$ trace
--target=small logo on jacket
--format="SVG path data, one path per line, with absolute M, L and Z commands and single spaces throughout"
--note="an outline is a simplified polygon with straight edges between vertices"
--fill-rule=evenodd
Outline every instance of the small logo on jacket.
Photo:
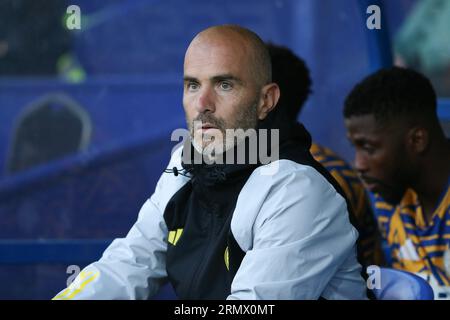
M 225 265 L 228 271 L 230 270 L 229 265 L 229 249 L 227 246 L 224 253 L 224 257 Z
M 168 238 L 168 242 L 173 245 L 175 246 L 179 240 L 183 232 L 183 228 L 178 228 L 180 229 L 174 230 L 169 232 Z

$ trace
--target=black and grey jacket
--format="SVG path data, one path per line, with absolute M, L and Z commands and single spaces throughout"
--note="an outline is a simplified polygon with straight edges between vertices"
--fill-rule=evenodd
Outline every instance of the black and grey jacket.
M 257 164 L 213 165 L 188 165 L 182 163 L 182 148 L 172 154 L 168 168 L 183 168 L 188 175 L 166 173 L 161 176 L 154 193 L 142 208 L 137 221 L 125 238 L 115 240 L 107 249 L 100 260 L 86 267 L 73 284 L 57 295 L 55 299 L 148 299 L 167 281 L 171 282 L 178 296 L 184 299 L 316 299 L 320 297 L 328 299 L 362 299 L 366 297 L 365 284 L 360 274 L 361 268 L 356 258 L 356 241 L 358 234 L 350 222 L 346 202 L 333 179 L 309 154 L 309 135 L 301 125 L 296 130 L 299 134 L 290 136 L 281 143 L 279 160 L 266 165 Z

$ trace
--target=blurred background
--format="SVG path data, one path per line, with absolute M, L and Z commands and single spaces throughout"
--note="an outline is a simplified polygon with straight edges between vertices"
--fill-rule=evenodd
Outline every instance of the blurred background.
M 191 39 L 201 30 L 212 25 L 234 23 L 253 29 L 266 41 L 287 46 L 304 59 L 311 70 L 314 90 L 300 117 L 316 141 L 332 149 L 351 162 L 352 150 L 345 136 L 342 114 L 343 100 L 354 84 L 373 71 L 393 63 L 413 68 L 430 76 L 439 96 L 439 115 L 448 134 L 450 127 L 450 1 L 444 0 L 231 0 L 227 1 L 205 0 L 73 0 L 0 0 L 0 284 L 0 299 L 50 299 L 62 289 L 76 270 L 97 259 L 113 238 L 125 236 L 136 219 L 140 207 L 152 193 L 176 143 L 171 141 L 172 130 L 186 127 L 182 105 L 182 74 L 184 53 Z M 380 6 L 382 19 L 381 30 L 370 30 L 366 27 L 367 7 L 373 4 Z M 74 16 L 66 10 L 72 4 L 80 8 L 80 29 L 68 28 Z M 170 290 L 165 288 L 157 298 L 171 298 Z

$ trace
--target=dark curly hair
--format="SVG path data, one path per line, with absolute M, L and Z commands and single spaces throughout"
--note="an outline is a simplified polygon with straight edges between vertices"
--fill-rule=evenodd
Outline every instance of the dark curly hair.
M 355 86 L 345 100 L 343 113 L 345 118 L 364 115 L 373 114 L 376 120 L 379 124 L 383 124 L 390 120 L 407 119 L 436 120 L 437 116 L 436 112 L 437 104 L 436 94 L 430 82 L 426 77 L 419 73 L 410 69 L 395 67 L 383 69 L 367 77 Z
M 276 108 L 281 112 L 285 113 L 290 118 L 296 119 L 298 114 L 301 110 L 311 91 L 311 87 L 312 83 L 309 70 L 303 60 L 294 54 L 288 47 L 279 46 L 268 42 L 267 47 L 271 58 L 272 68 L 272 81 L 278 84 L 280 88 L 281 95 Z

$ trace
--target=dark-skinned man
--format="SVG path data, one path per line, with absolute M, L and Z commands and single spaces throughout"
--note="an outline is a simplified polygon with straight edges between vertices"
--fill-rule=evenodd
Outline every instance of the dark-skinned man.
M 450 234 L 450 145 L 440 125 L 437 115 L 436 94 L 429 80 L 422 75 L 412 70 L 396 67 L 383 69 L 369 76 L 355 86 L 346 99 L 344 109 L 345 122 L 348 138 L 355 148 L 355 167 L 358 171 L 373 200 L 374 210 L 382 235 L 388 246 L 393 267 L 415 273 L 426 279 L 433 288 L 436 299 L 450 299 L 449 248 Z

